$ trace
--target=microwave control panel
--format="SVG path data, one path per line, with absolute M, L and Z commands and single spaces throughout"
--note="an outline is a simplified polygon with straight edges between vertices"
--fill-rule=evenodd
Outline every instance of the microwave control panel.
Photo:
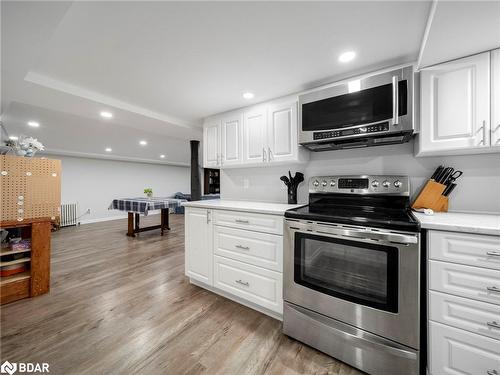
M 389 129 L 389 123 L 387 122 L 366 126 L 355 128 L 334 130 L 330 131 L 316 132 L 313 133 L 313 139 L 318 140 L 334 138 L 362 134 L 376 133 L 390 130 Z

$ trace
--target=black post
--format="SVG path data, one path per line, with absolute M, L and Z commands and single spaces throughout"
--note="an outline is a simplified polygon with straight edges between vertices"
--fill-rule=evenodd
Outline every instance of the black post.
M 200 142 L 196 140 L 190 140 L 191 156 L 191 200 L 196 201 L 201 199 L 201 188 L 199 166 L 199 154 L 198 156 L 199 144 Z

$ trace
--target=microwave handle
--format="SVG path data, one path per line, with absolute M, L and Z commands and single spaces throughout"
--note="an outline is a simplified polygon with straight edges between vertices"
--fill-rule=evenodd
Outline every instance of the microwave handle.
M 398 125 L 399 123 L 399 103 L 398 80 L 398 76 L 393 76 L 392 78 L 393 98 L 393 125 Z

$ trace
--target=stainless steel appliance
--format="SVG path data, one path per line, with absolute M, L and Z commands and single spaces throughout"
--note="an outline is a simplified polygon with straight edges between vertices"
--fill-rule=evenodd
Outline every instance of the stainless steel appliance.
M 419 225 L 409 209 L 409 179 L 403 176 L 324 176 L 311 178 L 309 182 L 309 206 L 285 211 L 284 261 L 284 333 L 310 345 L 338 359 L 373 375 L 418 375 L 420 370 L 420 242 Z
M 409 66 L 387 72 L 368 76 L 358 79 L 354 78 L 348 82 L 308 93 L 299 96 L 299 143 L 313 151 L 321 151 L 382 145 L 407 142 L 413 134 L 413 67 Z

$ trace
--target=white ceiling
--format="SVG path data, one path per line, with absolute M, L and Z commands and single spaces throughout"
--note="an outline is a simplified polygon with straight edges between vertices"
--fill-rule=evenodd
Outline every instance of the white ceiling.
M 88 153 L 95 156 L 127 158 L 157 162 L 157 153 L 165 153 L 172 163 L 181 162 L 170 153 L 151 148 L 134 149 L 138 138 L 156 138 L 186 147 L 188 139 L 201 139 L 201 119 L 206 116 L 311 88 L 351 74 L 417 60 L 431 6 L 430 1 L 253 2 L 151 2 L 129 1 L 103 2 L 2 2 L 2 119 L 10 132 L 25 132 L 27 119 L 45 116 L 37 135 L 56 152 Z M 464 43 L 445 43 L 452 28 L 465 28 L 447 21 L 446 11 L 462 14 L 461 22 L 466 22 L 465 10 L 455 10 L 476 2 L 450 2 L 437 7 L 426 42 L 422 60 L 426 62 L 439 58 L 441 49 L 448 55 L 462 53 L 456 46 L 481 48 L 494 42 L 478 42 L 475 34 Z M 113 145 L 113 157 L 102 152 L 102 138 L 114 134 L 118 146 Z M 338 55 L 345 50 L 356 50 L 357 58 L 345 65 L 338 62 Z M 491 9 L 473 12 L 475 18 L 494 19 Z M 98 113 L 105 109 L 114 113 L 114 118 L 104 123 Z M 79 145 L 66 140 L 78 138 L 82 132 L 88 133 L 88 139 Z M 253 91 L 256 97 L 248 102 L 241 97 L 244 91 Z M 179 154 L 186 164 L 190 158 L 187 151 Z
M 431 18 L 431 26 L 422 51 L 420 66 L 423 67 L 500 47 L 500 1 L 437 1 L 434 14 Z

